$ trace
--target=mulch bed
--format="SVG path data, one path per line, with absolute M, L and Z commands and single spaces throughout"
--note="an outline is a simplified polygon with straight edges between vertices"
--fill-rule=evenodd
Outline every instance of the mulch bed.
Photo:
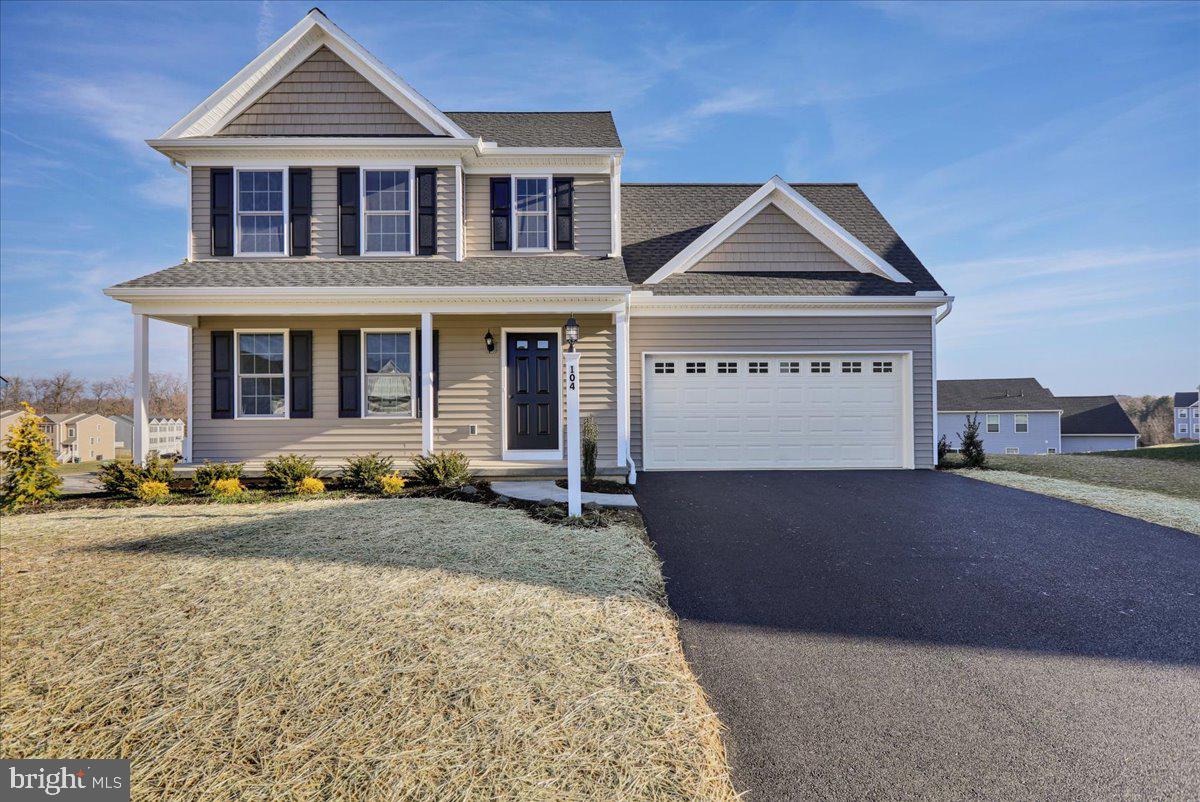
M 585 479 L 581 481 L 581 492 L 586 492 L 610 494 L 633 494 L 633 488 L 626 483 L 604 479 L 585 480 Z M 567 489 L 567 479 L 559 479 L 554 482 L 558 488 Z

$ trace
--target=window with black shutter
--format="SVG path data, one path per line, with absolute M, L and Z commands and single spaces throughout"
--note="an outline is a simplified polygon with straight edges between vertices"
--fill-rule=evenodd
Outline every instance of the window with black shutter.
M 216 419 L 230 419 L 234 417 L 234 335 L 232 331 L 213 331 L 211 335 L 211 418 Z
M 291 330 L 289 354 L 290 362 L 290 418 L 313 418 L 313 400 L 312 391 L 313 387 L 312 364 L 313 332 L 308 331 Z
M 232 256 L 234 252 L 233 168 L 212 168 L 210 172 L 210 230 L 211 256 Z
M 293 256 L 311 256 L 312 169 L 308 168 L 291 168 L 288 173 L 289 187 L 289 208 L 291 240 L 290 249 Z
M 436 239 L 437 168 L 417 168 L 416 173 L 418 218 L 417 223 L 417 254 L 423 256 L 437 254 Z
M 339 232 L 338 251 L 339 255 L 356 255 L 360 254 L 359 233 L 359 168 L 338 168 L 338 228 Z
M 339 330 L 338 335 L 338 416 L 344 418 L 361 417 L 360 392 L 360 377 L 361 347 L 359 330 Z
M 491 232 L 492 250 L 511 250 L 511 183 L 509 177 L 492 177 L 490 182 L 491 190 L 490 198 L 491 212 Z
M 555 250 L 573 250 L 573 178 L 554 178 L 555 244 Z

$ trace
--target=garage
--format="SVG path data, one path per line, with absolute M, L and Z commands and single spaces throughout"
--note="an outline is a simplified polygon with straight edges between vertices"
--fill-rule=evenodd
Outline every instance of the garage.
M 644 369 L 645 468 L 651 470 L 912 468 L 909 355 L 904 353 L 712 354 L 646 354 Z

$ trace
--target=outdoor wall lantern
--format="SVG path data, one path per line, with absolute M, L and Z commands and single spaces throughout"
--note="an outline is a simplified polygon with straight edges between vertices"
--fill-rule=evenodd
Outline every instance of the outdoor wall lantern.
M 493 334 L 491 333 L 489 328 L 484 337 L 484 341 L 486 348 L 489 353 L 494 352 L 495 348 L 495 342 Z
M 575 345 L 578 341 L 579 337 L 579 324 L 572 315 L 566 322 L 564 330 L 564 334 L 565 340 L 569 347 L 569 352 L 575 352 Z

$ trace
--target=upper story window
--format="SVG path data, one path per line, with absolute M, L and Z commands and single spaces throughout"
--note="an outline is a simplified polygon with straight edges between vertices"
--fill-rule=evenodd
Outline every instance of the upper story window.
M 238 254 L 284 255 L 285 236 L 284 179 L 283 170 L 239 170 L 237 174 L 238 186 L 237 196 Z
M 1179 418 L 1184 418 L 1188 415 L 1187 410 L 1183 409 L 1179 409 L 1178 414 Z
M 364 196 L 364 230 L 365 254 L 402 255 L 411 255 L 413 234 L 412 195 L 412 170 L 364 170 L 363 178 Z
M 550 184 L 550 177 L 514 177 L 514 187 L 513 191 L 516 239 L 515 250 L 549 250 L 550 214 L 549 192 Z
M 237 385 L 237 417 L 287 418 L 285 358 L 286 340 L 285 331 L 268 332 L 238 332 Z
M 1028 433 L 1028 425 L 1029 415 L 1024 413 L 1014 414 L 1014 432 L 1019 433 Z
M 985 420 L 986 432 L 993 433 L 998 433 L 1000 430 L 1000 414 L 987 414 Z

